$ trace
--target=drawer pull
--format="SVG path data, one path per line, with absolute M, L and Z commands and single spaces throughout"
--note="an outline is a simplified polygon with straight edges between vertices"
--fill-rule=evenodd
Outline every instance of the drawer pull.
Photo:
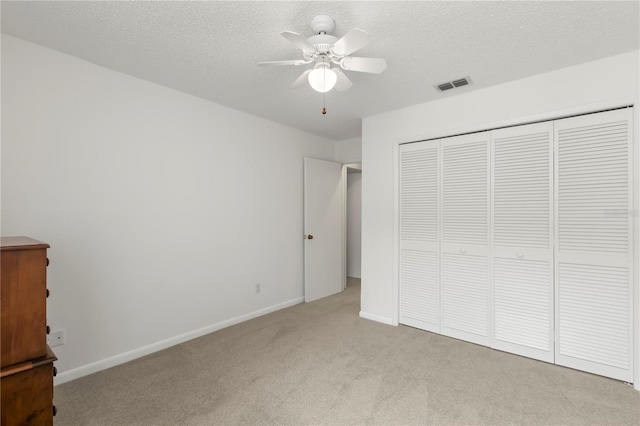
M 46 259 L 46 266 L 49 266 L 50 262 L 48 256 Z
M 461 248 L 460 251 L 460 253 L 464 254 L 464 252 L 465 254 L 467 250 L 466 249 L 466 248 Z
M 522 258 L 524 257 L 524 253 L 520 252 L 518 252 L 517 255 L 518 258 Z
M 57 369 L 54 365 L 53 370 L 53 377 L 56 377 L 57 375 Z
M 46 289 L 46 297 L 48 298 L 50 296 L 50 292 L 49 289 Z
M 53 416 L 56 416 L 57 412 L 57 408 L 54 404 L 52 407 L 52 410 Z
M 50 332 L 51 330 L 49 325 L 47 325 L 46 328 L 46 333 L 47 335 L 51 333 Z

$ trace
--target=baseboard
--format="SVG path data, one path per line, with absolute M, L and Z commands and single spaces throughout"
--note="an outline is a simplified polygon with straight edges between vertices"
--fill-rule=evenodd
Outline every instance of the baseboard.
M 359 316 L 362 318 L 382 323 L 389 325 L 393 325 L 393 323 L 392 318 L 379 315 L 365 312 L 366 311 L 360 311 Z
M 54 386 L 107 369 L 176 345 L 202 336 L 230 326 L 234 325 L 304 302 L 304 298 L 301 297 L 268 307 L 243 315 L 226 320 L 189 332 L 123 353 L 64 372 L 58 373 L 54 380 Z

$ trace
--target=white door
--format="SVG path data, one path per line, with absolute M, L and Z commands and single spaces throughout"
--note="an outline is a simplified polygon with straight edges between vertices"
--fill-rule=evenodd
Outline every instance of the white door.
M 493 305 L 494 348 L 550 362 L 554 362 L 553 329 L 553 248 L 552 244 L 553 190 L 552 180 L 553 158 L 552 154 L 553 122 L 543 122 L 492 131 L 492 163 L 493 279 Z
M 440 332 L 439 233 L 439 178 L 440 140 L 435 140 L 400 146 L 400 283 L 399 294 L 400 302 L 399 319 L 400 323 L 434 332 Z
M 342 168 L 342 164 L 334 162 L 309 158 L 304 158 L 304 231 L 305 235 L 304 252 L 305 303 L 343 291 L 344 276 L 343 269 L 343 212 L 344 186 Z
M 626 381 L 632 381 L 633 328 L 632 271 L 633 262 L 632 137 L 632 109 L 625 109 L 555 121 L 556 145 L 556 252 L 555 256 L 556 300 L 556 363 Z
M 442 139 L 441 218 L 442 257 L 441 262 L 441 334 L 488 346 L 490 345 L 490 331 L 489 220 L 489 132 L 478 133 Z

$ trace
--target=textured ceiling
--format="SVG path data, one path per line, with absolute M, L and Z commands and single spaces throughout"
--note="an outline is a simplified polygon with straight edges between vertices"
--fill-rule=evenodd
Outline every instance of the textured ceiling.
M 411 105 L 486 87 L 640 48 L 640 10 L 638 1 L 567 1 L 502 2 L 422 1 L 358 1 L 340 2 L 310 1 L 151 2 L 73 1 L 16 2 L 1 1 L 2 32 L 75 56 L 105 67 L 150 81 L 334 140 L 347 139 L 361 135 L 361 118 Z M 345 72 L 355 85 L 346 92 L 328 92 L 326 99 L 328 115 L 321 115 L 322 95 L 308 87 L 289 89 L 290 85 L 305 68 L 292 66 L 267 68 L 256 66 L 259 61 L 298 59 L 302 55 L 279 34 L 287 30 L 311 37 L 310 20 L 317 14 L 327 14 L 335 18 L 337 38 L 354 27 L 370 32 L 371 44 L 353 55 L 386 58 L 388 69 L 380 75 Z M 471 76 L 474 85 L 442 93 L 435 90 L 433 85 L 465 76 Z

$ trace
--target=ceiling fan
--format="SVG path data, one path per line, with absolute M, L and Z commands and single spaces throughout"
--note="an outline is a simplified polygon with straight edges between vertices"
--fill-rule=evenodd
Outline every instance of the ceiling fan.
M 306 39 L 297 33 L 287 31 L 280 33 L 296 47 L 302 50 L 303 59 L 279 61 L 262 62 L 258 64 L 265 66 L 301 65 L 314 64 L 312 69 L 304 71 L 291 87 L 301 87 L 308 81 L 311 87 L 318 92 L 326 92 L 334 88 L 338 91 L 345 91 L 351 87 L 352 83 L 342 70 L 372 73 L 381 73 L 387 68 L 386 60 L 379 58 L 353 57 L 349 55 L 369 44 L 369 37 L 366 32 L 358 29 L 353 29 L 339 39 L 331 34 L 335 28 L 335 21 L 327 15 L 318 15 L 311 20 L 311 27 L 316 35 Z

